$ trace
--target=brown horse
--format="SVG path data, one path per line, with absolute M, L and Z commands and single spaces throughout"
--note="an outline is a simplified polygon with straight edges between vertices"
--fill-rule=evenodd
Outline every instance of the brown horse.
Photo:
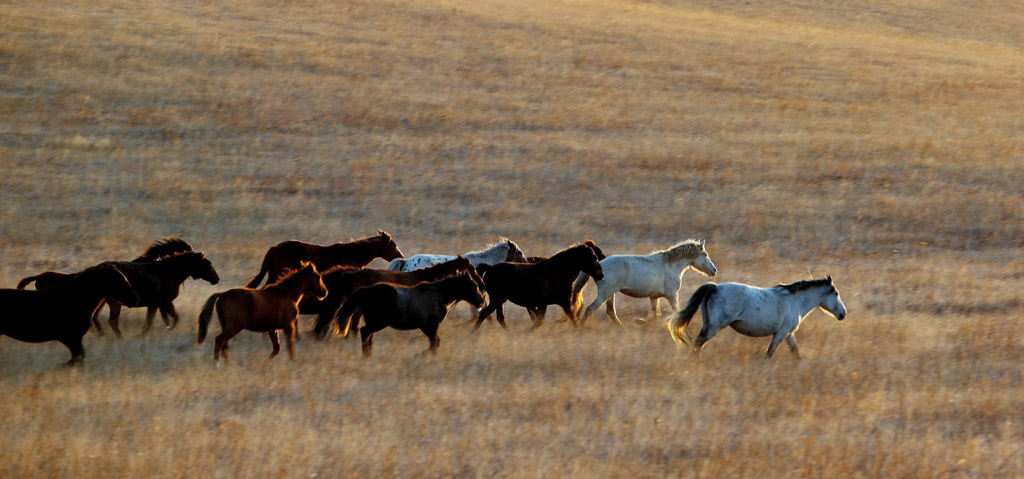
M 572 295 L 572 285 L 578 274 L 583 272 L 599 280 L 604 277 L 597 254 L 589 241 L 571 247 L 536 263 L 501 263 L 485 269 L 482 275 L 489 298 L 489 304 L 480 311 L 474 330 L 478 329 L 484 320 L 496 311 L 498 322 L 503 328 L 507 328 L 504 319 L 503 305 L 505 301 L 510 301 L 527 309 L 534 321 L 533 328 L 541 326 L 548 305 L 559 305 L 572 322 L 577 325 L 577 313 L 574 307 L 578 302 Z
M 337 266 L 354 266 L 362 268 L 378 257 L 388 261 L 404 257 L 391 236 L 383 231 L 379 231 L 378 235 L 346 243 L 338 243 L 324 246 L 293 240 L 282 242 L 270 248 L 266 254 L 257 275 L 247 283 L 246 288 L 256 288 L 267 274 L 267 285 L 277 280 L 288 270 L 298 268 L 302 261 L 313 263 L 322 272 Z
M 330 293 L 317 307 L 317 316 L 314 329 L 314 336 L 320 339 L 325 337 L 338 309 L 353 292 L 361 288 L 380 283 L 386 283 L 397 286 L 410 287 L 466 273 L 482 288 L 483 282 L 470 261 L 466 258 L 460 255 L 456 259 L 423 269 L 406 272 L 375 269 L 345 270 L 323 274 L 324 281 Z M 355 315 L 358 322 L 358 311 Z
M 89 329 L 91 316 L 105 298 L 129 304 L 136 304 L 138 298 L 125 276 L 115 267 L 105 264 L 79 272 L 64 282 L 41 291 L 10 289 L 0 289 L 0 304 L 5 305 L 0 312 L 0 335 L 5 335 L 24 342 L 34 342 L 59 341 L 68 348 L 72 356 L 67 365 L 76 365 L 81 363 L 85 355 L 82 339 Z
M 429 352 L 435 353 L 440 343 L 438 329 L 451 307 L 458 301 L 466 301 L 478 308 L 483 305 L 484 301 L 479 285 L 472 277 L 464 274 L 434 282 L 406 288 L 384 283 L 375 284 L 355 291 L 338 311 L 337 319 L 343 335 L 347 335 L 349 328 L 359 325 L 351 319 L 357 309 L 362 311 L 365 325 L 361 329 L 363 357 L 369 357 L 372 352 L 373 334 L 387 327 L 403 330 L 420 329 L 430 340 Z
M 287 348 L 291 359 L 295 360 L 294 345 L 294 337 L 298 312 L 298 304 L 304 294 L 311 294 L 321 299 L 327 296 L 327 290 L 315 265 L 308 262 L 302 262 L 301 269 L 287 274 L 276 282 L 262 289 L 238 288 L 215 294 L 208 299 L 198 314 L 198 343 L 202 344 L 207 334 L 208 327 L 215 307 L 223 330 L 215 339 L 214 358 L 218 363 L 222 351 L 225 361 L 229 362 L 228 341 L 243 330 L 268 333 L 273 349 L 270 358 L 276 356 L 281 349 L 277 330 L 284 330 Z

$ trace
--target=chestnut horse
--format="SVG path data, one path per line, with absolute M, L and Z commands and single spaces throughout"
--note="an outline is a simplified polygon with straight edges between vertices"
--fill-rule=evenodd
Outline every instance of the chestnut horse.
M 347 266 L 364 267 L 378 257 L 388 261 L 404 257 L 391 236 L 382 230 L 377 235 L 346 243 L 338 243 L 324 246 L 293 240 L 285 241 L 270 248 L 264 257 L 259 273 L 247 283 L 246 288 L 256 288 L 267 274 L 267 285 L 276 281 L 288 270 L 299 268 L 302 262 L 311 262 L 322 272 L 337 266 Z
M 387 327 L 403 330 L 420 329 L 430 340 L 429 352 L 435 353 L 440 343 L 438 329 L 451 307 L 459 301 L 465 301 L 477 308 L 483 305 L 484 301 L 479 285 L 471 276 L 465 274 L 407 288 L 381 283 L 362 288 L 354 292 L 338 311 L 337 320 L 343 335 L 347 335 L 349 328 L 359 326 L 352 318 L 357 309 L 362 311 L 365 325 L 360 329 L 364 359 L 372 354 L 373 334 Z
M 506 300 L 527 308 L 534 322 L 533 330 L 541 325 L 548 305 L 559 305 L 575 326 L 577 323 L 577 312 L 575 307 L 580 302 L 572 296 L 572 283 L 580 272 L 585 273 L 599 280 L 603 278 L 603 272 L 592 242 L 587 241 L 568 248 L 546 259 L 533 263 L 501 263 L 484 269 L 482 276 L 489 299 L 489 304 L 480 311 L 474 330 L 478 329 L 484 320 L 496 311 L 498 322 L 503 328 L 507 328 L 504 319 L 503 305 Z
M 326 335 L 338 309 L 353 292 L 361 288 L 380 283 L 387 283 L 397 286 L 410 287 L 466 273 L 482 288 L 484 283 L 469 260 L 461 255 L 452 260 L 426 268 L 407 272 L 375 269 L 345 270 L 325 273 L 323 278 L 330 295 L 317 305 L 317 316 L 314 329 L 314 336 L 322 340 Z M 304 312 L 301 303 L 299 312 Z M 356 312 L 356 322 L 360 313 Z
M 0 313 L 0 335 L 5 335 L 24 342 L 34 342 L 59 341 L 68 348 L 72 356 L 67 365 L 79 365 L 86 354 L 81 340 L 88 331 L 93 313 L 105 299 L 115 300 L 126 304 L 136 304 L 138 297 L 126 278 L 115 266 L 104 264 L 81 271 L 63 282 L 41 291 L 10 289 L 0 289 L 0 301 L 4 306 Z
M 268 333 L 273 349 L 269 358 L 275 357 L 281 349 L 277 330 L 284 330 L 287 348 L 291 359 L 295 360 L 294 339 L 298 314 L 298 304 L 304 294 L 311 294 L 321 299 L 327 296 L 327 290 L 315 265 L 304 261 L 299 270 L 288 273 L 276 282 L 261 289 L 237 288 L 212 295 L 206 302 L 197 316 L 198 328 L 198 343 L 203 344 L 215 306 L 223 332 L 215 338 L 214 359 L 219 364 L 219 355 L 223 352 L 225 362 L 229 362 L 228 341 L 243 330 Z

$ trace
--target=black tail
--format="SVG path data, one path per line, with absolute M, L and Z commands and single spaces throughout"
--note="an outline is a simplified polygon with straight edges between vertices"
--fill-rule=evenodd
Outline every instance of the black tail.
M 704 305 L 707 298 L 711 296 L 717 289 L 717 285 L 713 283 L 706 283 L 697 289 L 690 298 L 685 308 L 675 314 L 671 315 L 666 325 L 674 341 L 681 343 L 688 344 L 691 342 L 689 336 L 685 334 L 685 329 L 698 309 Z
M 202 344 L 207 334 L 209 324 L 211 320 L 215 304 L 219 300 L 223 293 L 216 293 L 211 296 L 202 307 L 197 317 L 198 327 L 198 336 L 197 343 Z
M 313 334 L 316 339 L 324 339 L 327 335 L 330 328 L 334 321 L 340 305 L 346 299 L 340 294 L 336 294 L 332 292 L 321 303 L 318 308 L 319 310 L 315 322 Z
M 255 288 L 263 279 L 265 275 L 269 270 L 271 261 L 277 247 L 275 246 L 269 249 L 264 258 L 261 264 L 261 268 L 257 275 L 246 284 L 246 287 L 251 288 Z
M 335 316 L 341 336 L 347 337 L 350 329 L 358 329 L 358 324 L 353 324 L 352 317 L 362 304 L 362 299 L 368 289 L 362 288 L 352 293 L 337 312 Z

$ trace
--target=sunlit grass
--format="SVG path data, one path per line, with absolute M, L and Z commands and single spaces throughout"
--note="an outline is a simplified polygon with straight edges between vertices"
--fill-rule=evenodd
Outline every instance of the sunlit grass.
M 472 335 L 462 306 L 443 325 L 440 353 L 423 357 L 428 341 L 416 332 L 379 332 L 373 359 L 363 362 L 353 341 L 299 342 L 297 361 L 264 361 L 271 348 L 265 335 L 243 332 L 233 343 L 231 367 L 214 368 L 211 345 L 196 346 L 193 322 L 139 338 L 142 311 L 127 312 L 124 341 L 89 333 L 84 368 L 57 369 L 68 353 L 58 344 L 31 345 L 0 338 L 1 477 L 16 477 L 292 477 L 365 476 L 438 477 L 734 477 L 1011 477 L 1021 473 L 1021 340 L 1024 202 L 1021 197 L 1022 7 L 1012 2 L 983 5 L 912 4 L 891 0 L 842 5 L 812 0 L 759 3 L 573 0 L 558 2 L 226 2 L 6 2 L 0 16 L 0 285 L 46 269 L 76 270 L 103 260 L 132 258 L 161 236 L 179 235 L 212 258 L 223 284 L 187 282 L 176 305 L 185 317 L 213 292 L 239 285 L 252 276 L 268 246 L 292 238 L 328 244 L 389 230 L 405 253 L 474 251 L 506 235 L 531 255 L 548 254 L 589 237 L 609 253 L 647 253 L 686 238 L 705 238 L 722 280 L 764 286 L 832 273 L 850 312 L 842 324 L 816 312 L 799 331 L 802 361 L 781 350 L 771 362 L 760 361 L 768 342 L 724 331 L 707 344 L 702 365 L 676 347 L 659 325 L 614 327 L 600 309 L 580 333 L 554 321 L 530 335 L 524 311 L 511 306 L 507 333 L 491 322 Z M 644 315 L 647 301 L 618 299 L 624 317 Z M 683 277 L 682 301 L 706 278 L 692 272 Z

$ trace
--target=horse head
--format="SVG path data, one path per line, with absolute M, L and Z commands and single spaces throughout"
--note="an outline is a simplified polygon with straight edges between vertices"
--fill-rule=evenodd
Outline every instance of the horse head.
M 204 255 L 200 254 L 198 262 L 193 268 L 193 270 L 190 276 L 194 279 L 201 279 L 206 281 L 215 286 L 219 281 L 219 276 L 209 260 Z
M 717 274 L 717 269 L 711 260 L 705 248 L 705 240 L 699 241 L 700 250 L 699 254 L 695 257 L 691 263 L 693 268 L 709 277 L 713 277 Z
M 397 259 L 404 258 L 403 254 L 398 247 L 392 236 L 388 233 L 382 230 L 378 230 L 378 236 L 382 242 L 381 252 L 379 256 L 386 261 L 391 261 Z
M 583 260 L 583 264 L 581 266 L 581 270 L 596 280 L 601 280 L 604 278 L 603 269 L 600 263 L 600 260 L 594 248 L 584 243 L 581 248 Z
M 838 320 L 841 321 L 846 317 L 847 312 L 846 308 L 841 299 L 838 291 L 835 287 L 830 275 L 828 275 L 826 279 L 828 282 L 829 288 L 827 292 L 825 293 L 819 306 Z
M 301 261 L 302 269 L 300 273 L 307 276 L 304 291 L 313 295 L 319 300 L 323 300 L 328 295 L 328 291 L 322 279 L 322 275 L 317 270 L 315 265 L 311 262 Z
M 485 302 L 482 289 L 482 281 L 474 277 L 475 271 L 471 271 L 456 277 L 459 290 L 459 297 L 469 303 L 474 307 L 479 309 L 483 306 Z
M 506 245 L 507 251 L 505 262 L 526 262 L 526 258 L 524 254 L 517 244 L 510 240 L 511 239 L 504 238 L 504 244 Z
M 607 257 L 600 248 L 593 241 L 588 239 L 584 241 L 584 244 L 591 248 L 599 260 L 603 260 Z

